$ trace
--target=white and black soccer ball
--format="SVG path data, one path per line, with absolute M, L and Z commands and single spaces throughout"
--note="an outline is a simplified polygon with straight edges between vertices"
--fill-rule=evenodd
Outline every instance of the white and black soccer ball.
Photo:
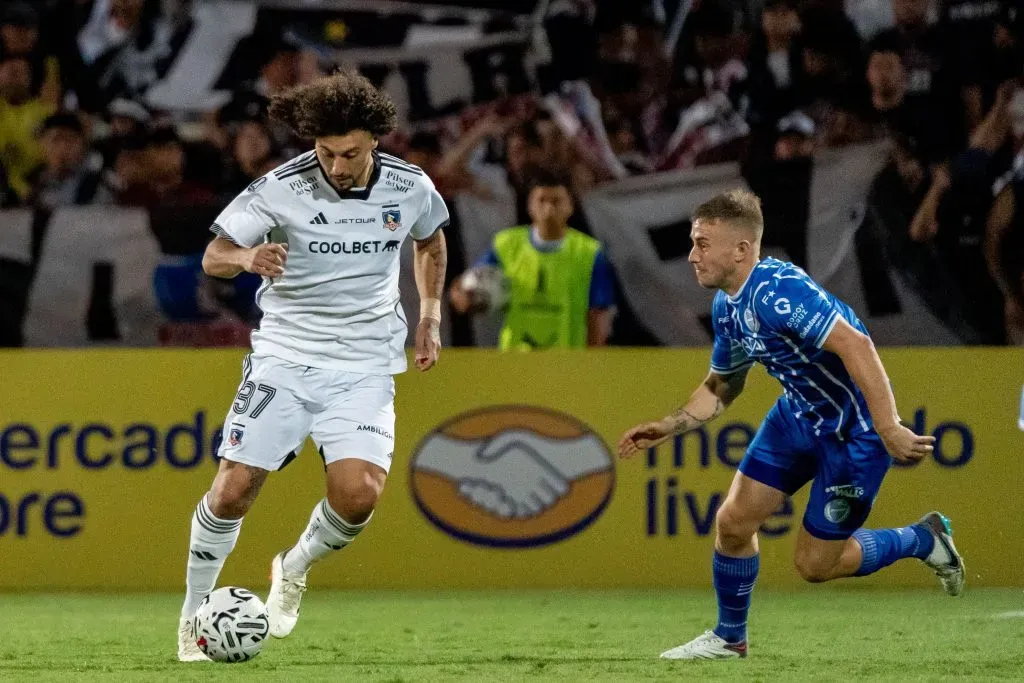
M 483 302 L 486 307 L 487 312 L 493 314 L 501 311 L 507 306 L 509 295 L 509 289 L 508 282 L 500 268 L 489 265 L 471 267 L 462 277 L 462 286 L 471 296 L 474 300 Z
M 193 636 L 200 650 L 214 661 L 231 663 L 247 661 L 259 654 L 269 634 L 269 618 L 266 606 L 255 594 L 243 588 L 235 587 L 222 587 L 209 594 L 200 604 L 193 620 Z

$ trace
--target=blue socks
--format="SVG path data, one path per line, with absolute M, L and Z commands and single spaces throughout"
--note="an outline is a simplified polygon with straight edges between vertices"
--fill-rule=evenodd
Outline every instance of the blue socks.
M 930 531 L 921 525 L 913 525 L 902 528 L 872 530 L 861 528 L 852 535 L 862 548 L 862 563 L 855 576 L 865 576 L 876 572 L 900 559 L 912 557 L 920 559 L 926 558 L 933 549 L 935 540 Z
M 726 556 L 716 550 L 713 557 L 713 584 L 717 595 L 719 614 L 714 633 L 731 644 L 746 641 L 746 627 L 752 592 L 759 572 L 759 556 L 740 558 Z M 920 559 L 926 558 L 933 550 L 935 539 L 926 527 L 917 524 L 901 528 L 872 530 L 860 528 L 852 536 L 862 547 L 862 564 L 854 576 L 865 576 L 876 572 L 900 559 L 913 557 Z
M 756 582 L 759 569 L 759 555 L 746 558 L 738 558 L 722 555 L 716 550 L 713 557 L 713 584 L 717 595 L 719 611 L 718 624 L 714 630 L 715 634 L 731 643 L 738 643 L 746 640 L 746 626 L 752 591 Z

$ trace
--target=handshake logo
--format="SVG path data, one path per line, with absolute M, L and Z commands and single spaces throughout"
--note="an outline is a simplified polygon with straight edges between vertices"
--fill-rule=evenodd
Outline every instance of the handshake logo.
M 613 461 L 604 443 L 589 427 L 566 415 L 538 408 L 513 406 L 490 408 L 458 416 L 429 435 L 421 444 L 411 460 L 413 491 L 417 504 L 430 521 L 449 534 L 480 545 L 522 547 L 542 545 L 576 534 L 596 519 L 609 501 L 614 483 Z

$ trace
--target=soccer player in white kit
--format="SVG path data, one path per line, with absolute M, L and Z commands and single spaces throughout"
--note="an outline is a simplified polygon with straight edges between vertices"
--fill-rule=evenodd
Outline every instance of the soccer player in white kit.
M 286 637 L 295 625 L 310 565 L 349 544 L 367 526 L 384 485 L 393 455 L 395 426 L 393 374 L 406 371 L 405 341 L 407 326 L 399 299 L 399 249 L 407 236 L 415 240 L 414 270 L 422 307 L 415 337 L 415 366 L 428 371 L 438 359 L 440 306 L 447 256 L 442 228 L 448 224 L 449 212 L 430 179 L 418 167 L 377 151 L 378 138 L 396 127 L 396 108 L 389 98 L 360 75 L 344 71 L 274 97 L 269 113 L 316 147 L 256 180 L 219 215 L 212 229 L 217 235 L 204 253 L 204 272 L 217 277 L 233 277 L 244 270 L 264 276 L 255 300 L 264 312 L 260 327 L 252 334 L 252 351 L 243 362 L 243 379 L 224 423 L 219 472 L 192 516 L 185 598 L 179 625 L 178 656 L 183 662 L 206 659 L 191 637 L 192 620 L 199 602 L 212 591 L 226 559 L 236 544 L 243 518 L 270 472 L 281 469 L 298 454 L 307 436 L 312 436 L 326 465 L 327 496 L 315 505 L 308 524 L 291 547 L 273 557 L 268 605 L 271 635 Z

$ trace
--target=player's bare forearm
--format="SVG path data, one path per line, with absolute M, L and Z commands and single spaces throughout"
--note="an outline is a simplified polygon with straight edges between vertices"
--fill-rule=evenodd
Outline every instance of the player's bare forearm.
M 415 365 L 421 371 L 428 371 L 437 361 L 440 350 L 439 326 L 441 318 L 440 299 L 443 293 L 447 259 L 446 243 L 442 230 L 438 229 L 431 236 L 424 240 L 417 240 L 414 244 L 414 271 L 421 303 L 420 320 L 416 328 Z
M 446 241 L 442 230 L 438 229 L 431 236 L 424 240 L 418 240 L 414 242 L 414 269 L 417 286 L 421 301 L 433 299 L 440 300 L 443 295 L 447 261 Z
M 743 370 L 727 375 L 722 375 L 712 372 L 691 396 L 687 403 L 665 418 L 672 428 L 673 433 L 680 434 L 696 429 L 720 416 L 742 391 L 745 384 L 747 370 Z
M 233 278 L 245 270 L 245 262 L 246 254 L 249 250 L 221 237 L 217 237 L 209 243 L 203 257 L 202 266 L 205 273 L 214 277 L 227 278 Z
M 742 392 L 748 367 L 727 375 L 721 375 L 712 371 L 690 398 L 686 404 L 661 420 L 641 424 L 627 431 L 619 441 L 618 450 L 620 457 L 629 458 L 644 450 L 655 447 L 677 434 L 681 434 L 699 427 L 721 415 L 732 401 Z
M 274 278 L 280 277 L 284 272 L 284 267 L 287 260 L 287 243 L 264 243 L 252 248 L 241 247 L 228 239 L 218 236 L 208 246 L 204 254 L 203 263 L 204 272 L 214 277 L 232 278 L 244 271 L 254 273 L 263 277 Z
M 824 343 L 823 348 L 839 356 L 851 377 L 864 396 L 875 427 L 880 433 L 899 426 L 899 417 L 895 400 L 887 374 L 873 343 L 869 337 L 850 326 L 845 320 L 840 319 Z

